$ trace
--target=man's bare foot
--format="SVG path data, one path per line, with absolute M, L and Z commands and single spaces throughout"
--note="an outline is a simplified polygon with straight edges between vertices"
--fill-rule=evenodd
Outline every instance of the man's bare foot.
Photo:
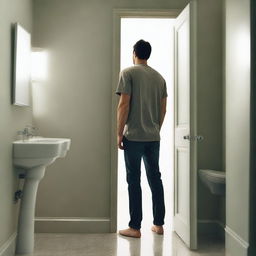
M 140 230 L 135 229 L 131 228 L 127 228 L 129 229 L 121 230 L 120 229 L 119 234 L 123 236 L 138 238 L 142 237 L 141 236 L 141 234 Z
M 151 229 L 152 231 L 160 235 L 163 235 L 164 231 L 163 226 L 161 226 L 153 225 Z

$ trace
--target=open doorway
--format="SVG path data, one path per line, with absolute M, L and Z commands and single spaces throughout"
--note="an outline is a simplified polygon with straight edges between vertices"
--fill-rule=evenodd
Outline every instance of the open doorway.
M 206 147 L 198 147 L 198 143 L 203 138 L 198 133 L 198 123 L 208 122 L 205 126 L 205 132 L 210 134 L 208 119 L 204 119 L 198 114 L 198 110 L 204 107 L 203 102 L 197 100 L 204 95 L 214 97 L 210 93 L 214 87 L 209 84 L 207 91 L 204 82 L 198 79 L 198 74 L 204 73 L 206 66 L 215 69 L 214 63 L 211 63 L 211 58 L 204 58 L 203 65 L 198 60 L 198 53 L 213 57 L 216 51 L 212 49 L 211 37 L 205 38 L 206 30 L 202 33 L 198 31 L 198 15 L 197 1 L 191 1 L 183 10 L 114 10 L 113 49 L 113 92 L 115 92 L 119 71 L 127 66 L 132 66 L 132 47 L 137 40 L 144 39 L 150 42 L 153 48 L 152 55 L 148 63 L 162 74 L 166 80 L 170 77 L 167 87 L 169 93 L 167 116 L 161 132 L 161 148 L 160 165 L 165 191 L 166 215 L 166 228 L 175 231 L 172 237 L 178 236 L 189 249 L 198 249 L 198 234 L 208 234 L 215 229 L 198 227 L 198 186 L 198 168 L 202 165 L 211 165 L 214 158 L 199 158 L 199 152 L 202 156 L 207 152 Z M 112 232 L 127 226 L 129 218 L 127 185 L 125 179 L 125 169 L 123 159 L 123 152 L 117 152 L 116 141 L 116 116 L 117 98 L 113 93 L 112 110 L 112 130 L 111 139 L 112 143 L 111 152 L 111 218 L 110 227 Z M 151 194 L 146 181 L 144 169 L 142 169 L 143 211 L 143 218 L 142 229 L 152 225 L 151 198 Z M 160 40 L 160 45 L 156 46 L 153 42 L 161 37 L 153 32 L 159 33 L 163 26 L 150 24 L 149 20 L 159 21 L 163 18 L 173 20 L 166 34 L 170 33 L 171 38 L 169 42 L 171 53 L 166 52 L 168 47 L 161 45 L 166 39 Z M 137 18 L 136 26 L 130 33 L 129 29 L 124 30 L 124 20 L 131 22 Z M 126 42 L 131 33 L 137 33 L 141 33 L 129 43 L 126 50 L 122 44 L 126 35 Z M 156 64 L 165 62 L 166 58 L 172 61 L 169 68 L 165 66 L 166 70 L 162 71 Z M 198 39 L 203 38 L 211 43 L 198 45 Z M 209 29 L 207 33 L 211 34 L 211 20 L 207 20 L 206 25 Z M 149 24 L 142 29 L 139 23 L 144 20 Z M 164 164 L 168 163 L 163 159 L 162 151 L 168 159 L 169 167 Z M 164 138 L 166 129 L 170 135 L 170 140 Z M 126 64 L 124 59 L 123 51 L 128 55 Z M 155 61 L 155 55 L 164 59 Z M 165 178 L 165 173 L 169 175 L 170 179 Z M 158 48 L 164 53 L 157 53 Z M 217 90 L 215 96 L 219 97 Z M 149 32 L 149 37 L 144 33 Z M 214 22 L 215 17 L 211 16 Z M 211 204 L 210 199 L 207 203 Z M 170 128 L 165 126 L 169 124 Z M 214 106 L 214 101 L 211 101 Z
M 133 46 L 138 40 L 143 39 L 151 43 L 152 49 L 151 56 L 148 61 L 148 65 L 157 70 L 166 80 L 168 94 L 167 103 L 167 111 L 164 123 L 161 130 L 160 165 L 160 170 L 162 175 L 162 179 L 164 187 L 166 212 L 165 223 L 165 229 L 171 231 L 172 229 L 173 203 L 173 146 L 173 137 L 174 107 L 173 103 L 174 93 L 173 95 L 174 73 L 174 39 L 173 28 L 175 19 L 170 18 L 121 18 L 120 57 L 120 70 L 133 65 L 132 60 L 132 56 Z M 118 187 L 117 196 L 118 200 L 117 229 L 127 228 L 129 220 L 129 212 L 128 193 L 126 179 L 126 174 L 123 153 L 120 149 L 118 152 Z M 152 209 L 151 192 L 147 181 L 145 169 L 142 162 L 141 169 L 141 180 L 143 211 L 142 229 L 148 230 L 151 227 L 153 218 Z

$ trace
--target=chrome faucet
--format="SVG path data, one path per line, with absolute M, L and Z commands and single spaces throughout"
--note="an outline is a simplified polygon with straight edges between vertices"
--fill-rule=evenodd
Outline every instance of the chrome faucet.
M 27 126 L 22 130 L 17 132 L 18 135 L 22 135 L 22 139 L 23 141 L 28 140 L 37 134 L 36 133 L 37 128 L 33 126 L 29 125 L 25 125 Z

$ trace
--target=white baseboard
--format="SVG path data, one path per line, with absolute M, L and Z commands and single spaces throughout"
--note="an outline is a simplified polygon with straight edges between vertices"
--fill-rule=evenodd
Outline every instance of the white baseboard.
M 227 255 L 238 256 L 247 256 L 248 254 L 248 250 L 249 244 L 245 241 L 234 231 L 229 227 L 227 225 L 225 229 L 226 233 L 226 249 Z
M 59 217 L 58 218 L 52 217 L 38 217 L 36 218 L 35 219 L 35 233 L 109 233 L 110 231 L 110 219 L 108 218 L 69 218 L 63 217 L 65 218 Z
M 225 227 L 223 223 L 217 220 L 198 220 L 198 234 L 201 235 L 213 236 L 214 237 L 218 236 L 218 237 L 223 239 L 224 241 L 225 235 Z
M 15 249 L 17 233 L 16 232 L 12 234 L 9 238 L 0 248 L 0 256 L 14 256 L 15 254 Z

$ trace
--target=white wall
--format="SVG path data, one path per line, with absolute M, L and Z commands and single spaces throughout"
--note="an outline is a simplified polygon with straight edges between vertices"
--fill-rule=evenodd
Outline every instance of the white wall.
M 238 0 L 226 0 L 226 68 L 226 160 L 227 183 L 226 186 L 227 191 L 226 196 L 226 244 L 229 255 L 236 256 L 240 256 L 247 255 L 247 250 L 249 239 L 249 172 L 250 140 L 250 1 L 246 0 L 242 1 Z
M 11 105 L 11 91 L 12 57 L 11 52 L 12 48 L 11 31 L 11 27 L 12 23 L 18 22 L 26 29 L 32 33 L 32 0 L 0 0 L 0 71 L 0 114 L 1 118 L 0 133 L 0 216 L 0 254 L 1 256 L 2 245 L 7 242 L 12 242 L 15 236 L 11 236 L 16 232 L 18 208 L 19 204 L 14 204 L 13 199 L 14 193 L 17 189 L 17 174 L 13 168 L 12 163 L 12 143 L 16 138 L 17 131 L 25 127 L 26 124 L 31 124 L 32 120 L 32 107 L 20 107 Z M 10 251 L 6 252 L 5 253 L 10 253 Z

